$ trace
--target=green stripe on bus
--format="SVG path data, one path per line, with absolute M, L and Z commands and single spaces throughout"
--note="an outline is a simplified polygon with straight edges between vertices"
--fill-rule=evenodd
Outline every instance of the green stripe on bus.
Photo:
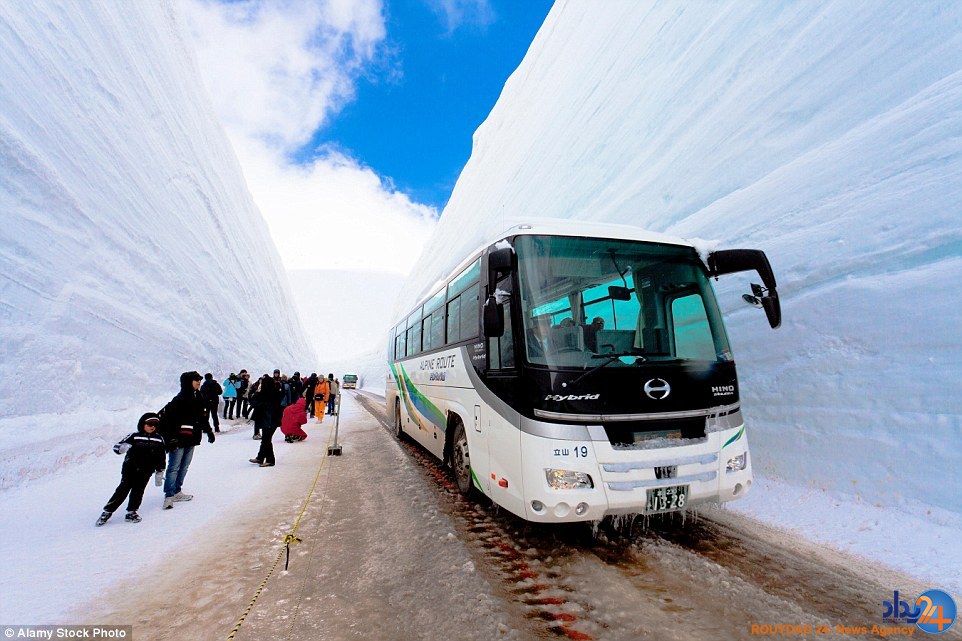
M 405 409 L 409 417 L 411 417 L 421 428 L 421 424 L 418 419 L 410 400 L 409 393 L 405 386 L 404 377 L 397 371 L 401 368 L 399 364 L 396 366 L 392 362 L 391 368 L 397 382 L 398 389 Z
M 474 469 L 470 467 L 470 471 L 472 479 L 474 483 L 478 490 L 479 490 L 483 493 L 485 493 L 481 485 L 479 480 L 475 474 Z
M 723 445 L 723 449 L 729 445 L 736 441 L 743 435 L 744 431 L 744 425 L 735 435 L 734 435 Z
M 443 412 L 432 403 L 427 397 L 423 395 L 411 381 L 404 370 L 403 366 L 398 365 L 411 401 L 412 406 L 421 412 L 426 418 L 443 431 L 446 429 L 446 418 Z

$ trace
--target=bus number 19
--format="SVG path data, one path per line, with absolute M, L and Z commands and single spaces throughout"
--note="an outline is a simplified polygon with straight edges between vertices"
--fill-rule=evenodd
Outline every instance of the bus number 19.
M 575 458 L 588 458 L 588 450 L 587 446 L 578 446 L 574 448 Z

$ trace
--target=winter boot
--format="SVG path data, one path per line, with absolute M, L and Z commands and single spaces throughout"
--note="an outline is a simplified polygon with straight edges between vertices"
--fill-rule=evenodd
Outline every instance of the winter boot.
M 142 519 L 136 511 L 128 511 L 125 517 L 126 522 L 134 523 L 138 523 L 142 521 Z
M 95 526 L 99 527 L 105 524 L 111 517 L 113 513 L 104 510 L 96 522 Z
M 174 495 L 171 499 L 175 502 L 189 501 L 193 499 L 193 495 L 186 494 L 181 491 Z

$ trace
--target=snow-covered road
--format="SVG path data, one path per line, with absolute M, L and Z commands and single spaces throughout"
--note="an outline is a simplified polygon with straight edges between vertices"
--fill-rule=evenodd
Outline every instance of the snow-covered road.
M 244 423 L 233 424 L 192 466 L 194 501 L 163 513 L 151 496 L 142 525 L 113 524 L 61 534 L 63 554 L 54 561 L 69 569 L 63 581 L 76 587 L 85 567 L 97 566 L 122 538 L 121 557 L 111 559 L 118 569 L 140 563 L 118 583 L 89 593 L 54 589 L 62 605 L 32 606 L 38 586 L 24 581 L 17 597 L 5 592 L 5 612 L 15 598 L 20 609 L 47 622 L 132 625 L 136 640 L 227 638 L 240 620 L 236 640 L 285 639 L 569 639 L 744 639 L 752 636 L 752 625 L 829 626 L 819 638 L 853 638 L 835 631 L 835 625 L 882 626 L 882 602 L 896 588 L 917 594 L 927 586 L 724 510 L 713 510 L 620 533 L 576 524 L 563 527 L 528 524 L 487 504 L 463 500 L 444 469 L 415 444 L 398 442 L 390 435 L 380 399 L 359 393 L 345 393 L 341 419 L 342 457 L 326 457 L 332 423 L 307 425 L 311 438 L 300 444 L 276 443 L 278 467 L 260 470 L 238 459 L 255 445 Z M 286 572 L 282 541 L 306 503 Z M 86 541 L 86 554 L 79 554 L 67 541 L 78 537 Z
M 463 500 L 444 469 L 420 447 L 409 443 L 405 448 L 433 480 L 477 566 L 529 622 L 528 633 L 536 636 L 617 641 L 645 638 L 666 639 L 744 639 L 752 636 L 752 625 L 810 626 L 812 636 L 823 638 L 852 638 L 851 629 L 865 626 L 871 638 L 873 626 L 892 626 L 882 621 L 882 603 L 897 585 L 906 593 L 919 594 L 929 586 L 864 559 L 847 555 L 722 508 L 651 522 L 636 521 L 633 528 L 616 531 L 572 525 L 562 527 L 528 523 L 486 505 Z M 360 398 L 361 403 L 390 431 L 380 398 Z
M 292 546 L 289 570 L 285 572 L 283 557 L 235 636 L 238 641 L 273 639 L 333 640 L 338 639 L 393 640 L 418 638 L 484 640 L 503 638 L 529 638 L 523 618 L 507 610 L 499 589 L 476 570 L 470 548 L 461 540 L 454 519 L 445 510 L 436 488 L 403 447 L 395 443 L 375 419 L 345 393 L 340 426 L 342 457 L 325 457 L 332 422 L 329 418 L 320 428 L 308 423 L 309 440 L 296 444 L 276 443 L 278 466 L 250 473 L 276 475 L 274 480 L 244 502 L 240 512 L 226 512 L 193 546 L 158 563 L 145 578 L 129 582 L 101 597 L 88 610 L 84 620 L 134 625 L 135 638 L 139 640 L 181 640 L 226 638 L 239 621 L 270 570 L 307 497 L 316 476 L 317 484 L 296 532 L 301 541 Z

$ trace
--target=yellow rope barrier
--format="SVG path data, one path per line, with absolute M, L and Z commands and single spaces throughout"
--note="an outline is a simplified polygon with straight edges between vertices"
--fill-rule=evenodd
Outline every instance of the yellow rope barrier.
M 277 566 L 282 555 L 287 551 L 289 556 L 289 544 L 294 542 L 302 540 L 294 535 L 298 527 L 313 494 L 325 462 L 329 456 L 325 454 L 322 458 L 321 462 L 311 487 L 299 514 L 291 530 L 283 539 L 284 546 L 278 553 L 267 575 L 261 583 L 247 607 L 228 636 L 226 641 L 233 641 L 237 633 L 252 610 L 260 595 Z M 333 429 L 329 435 L 327 445 L 329 446 L 333 436 Z

